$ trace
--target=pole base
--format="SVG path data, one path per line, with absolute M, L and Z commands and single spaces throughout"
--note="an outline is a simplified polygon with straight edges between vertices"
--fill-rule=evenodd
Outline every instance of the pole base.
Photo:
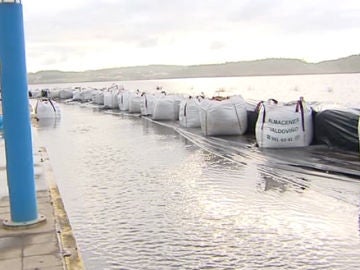
M 3 226 L 7 229 L 25 229 L 34 227 L 43 223 L 46 222 L 46 217 L 43 215 L 39 215 L 37 219 L 26 222 L 14 222 L 10 220 L 3 220 Z

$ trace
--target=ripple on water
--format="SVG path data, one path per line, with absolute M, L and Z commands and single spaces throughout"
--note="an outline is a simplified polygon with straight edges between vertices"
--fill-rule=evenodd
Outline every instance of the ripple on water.
M 106 115 L 70 106 L 63 108 L 68 114 L 77 115 L 69 120 L 64 119 L 57 131 L 60 135 L 56 136 L 46 130 L 39 130 L 37 135 L 47 146 L 57 174 L 58 181 L 87 269 L 289 269 L 355 269 L 359 264 L 360 243 L 359 239 L 358 208 L 347 201 L 328 195 L 334 193 L 320 192 L 313 184 L 327 180 L 320 175 L 303 177 L 296 172 L 288 172 L 273 168 L 255 152 L 239 157 L 240 163 L 209 152 L 183 138 L 172 130 L 149 123 L 145 123 L 143 119 Z M 349 182 L 348 191 L 356 190 L 357 185 Z M 91 123 L 82 123 L 90 115 Z M 340 189 L 333 185 L 329 189 Z M 327 187 L 324 181 L 321 188 Z M 65 143 L 60 146 L 59 139 Z

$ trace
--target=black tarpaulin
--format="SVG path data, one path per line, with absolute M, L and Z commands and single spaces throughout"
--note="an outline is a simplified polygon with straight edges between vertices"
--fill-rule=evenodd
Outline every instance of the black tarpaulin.
M 316 113 L 314 126 L 315 128 L 315 139 L 317 144 L 325 144 L 332 147 L 338 147 L 345 150 L 355 151 L 359 151 L 359 132 L 358 128 L 359 124 L 359 119 L 360 111 L 354 110 L 325 110 Z

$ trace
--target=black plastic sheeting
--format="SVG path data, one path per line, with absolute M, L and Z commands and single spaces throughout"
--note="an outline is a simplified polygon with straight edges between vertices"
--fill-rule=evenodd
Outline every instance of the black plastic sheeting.
M 343 181 L 349 181 L 349 179 L 360 180 L 360 163 L 358 133 L 358 124 L 360 111 L 348 109 L 340 110 L 331 109 L 314 111 L 314 130 L 322 130 L 324 141 L 315 138 L 313 144 L 306 147 L 284 148 L 279 149 L 275 148 L 260 148 L 256 146 L 255 131 L 255 125 L 257 118 L 257 113 L 254 106 L 248 106 L 248 130 L 245 136 L 219 136 L 215 137 L 209 136 L 203 136 L 200 128 L 185 128 L 180 126 L 178 121 L 156 121 L 151 119 L 151 117 L 143 117 L 145 122 L 154 122 L 161 126 L 172 129 L 202 149 L 210 152 L 218 156 L 243 166 L 254 166 L 260 169 L 262 173 L 269 176 L 273 175 L 273 178 L 278 180 L 279 177 L 286 182 L 291 182 L 303 187 L 312 179 L 327 180 L 331 178 Z M 352 145 L 347 141 L 342 145 L 337 138 L 340 135 L 345 137 L 345 141 L 348 137 L 352 137 Z M 115 112 L 111 111 L 108 113 L 115 114 L 133 116 L 139 117 L 139 114 L 131 114 L 124 112 Z M 342 135 L 341 130 L 346 130 L 343 126 L 348 126 L 347 136 Z M 337 110 L 340 116 L 335 119 L 334 115 Z M 323 118 L 330 120 L 322 121 Z M 331 124 L 335 121 L 337 125 Z M 324 138 L 335 138 L 331 140 Z
M 360 112 L 356 110 L 325 110 L 316 113 L 314 122 L 315 142 L 317 144 L 325 144 L 331 147 L 338 147 L 345 150 L 354 151 L 359 151 L 359 133 L 358 129 Z
M 248 125 L 247 130 L 245 134 L 248 135 L 254 135 L 255 137 L 255 129 L 258 116 L 258 107 L 259 101 L 252 100 L 248 100 L 246 104 L 247 108 L 247 119 Z
M 251 135 L 243 136 L 204 136 L 199 128 L 181 128 L 178 122 L 165 122 L 155 121 L 150 118 L 143 117 L 148 121 L 173 129 L 185 138 L 197 145 L 201 148 L 218 156 L 243 166 L 253 166 L 260 168 L 261 172 L 270 176 L 275 173 L 277 175 L 281 172 L 281 179 L 287 182 L 291 182 L 301 186 L 306 186 L 310 178 L 327 179 L 333 178 L 339 180 L 360 179 L 360 160 L 359 153 L 351 151 L 345 151 L 339 148 L 331 148 L 326 145 L 311 145 L 306 147 L 286 148 L 260 148 L 256 146 L 255 136 Z M 273 176 L 277 180 L 279 176 Z
M 247 129 L 246 134 L 251 135 L 255 135 L 255 129 L 258 116 L 258 111 L 252 110 L 248 110 L 247 113 L 248 128 Z
M 143 124 L 155 123 L 160 127 L 165 128 L 160 132 L 165 132 L 168 128 L 181 135 L 185 141 L 189 141 L 196 145 L 203 150 L 209 152 L 218 157 L 229 161 L 243 168 L 249 173 L 249 177 L 258 177 L 266 179 L 267 184 L 270 180 L 272 183 L 287 184 L 291 184 L 306 189 L 310 187 L 340 199 L 358 205 L 358 196 L 349 196 L 350 190 L 347 189 L 349 183 L 358 183 L 360 176 L 360 156 L 358 150 L 354 151 L 343 150 L 341 147 L 330 147 L 324 143 L 320 144 L 314 144 L 306 147 L 286 148 L 260 148 L 256 146 L 256 140 L 254 134 L 249 134 L 255 130 L 250 127 L 255 125 L 257 112 L 252 108 L 248 108 L 248 112 L 254 112 L 247 115 L 251 121 L 247 135 L 237 136 L 204 136 L 200 128 L 185 128 L 180 126 L 178 121 L 156 121 L 151 119 L 151 117 L 142 117 Z M 111 114 L 134 117 L 138 120 L 140 115 L 116 111 L 106 111 Z M 345 115 L 343 120 L 340 124 L 347 122 L 349 115 Z M 353 127 L 357 123 L 354 118 Z M 356 112 L 350 117 L 355 118 Z M 315 111 L 313 116 L 316 117 Z

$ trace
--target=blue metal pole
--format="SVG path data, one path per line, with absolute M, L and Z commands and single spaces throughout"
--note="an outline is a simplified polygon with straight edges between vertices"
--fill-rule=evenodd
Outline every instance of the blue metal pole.
M 34 170 L 29 105 L 27 86 L 27 77 L 25 57 L 25 49 L 22 6 L 21 1 L 6 2 L 0 1 L 0 56 L 1 72 L 0 76 L 1 80 L 3 115 L 3 125 L 5 144 L 7 175 L 9 194 L 11 217 L 11 221 L 9 226 L 19 226 L 37 223 L 39 219 L 37 208 L 34 174 Z

